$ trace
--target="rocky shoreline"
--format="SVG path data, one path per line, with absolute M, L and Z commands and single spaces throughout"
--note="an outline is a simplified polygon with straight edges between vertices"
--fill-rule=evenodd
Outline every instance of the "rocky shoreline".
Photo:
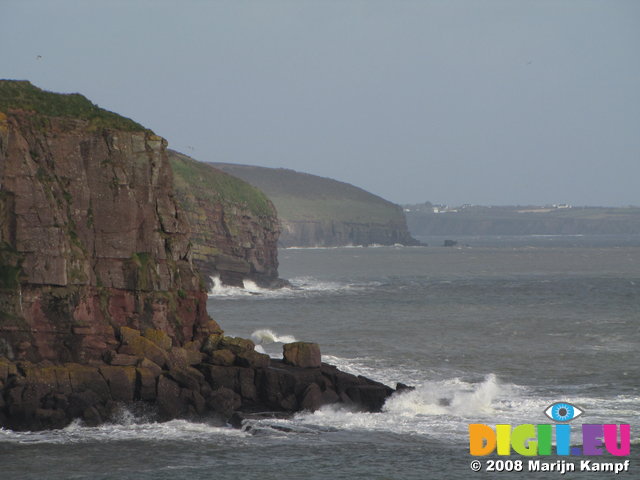
M 118 347 L 105 353 L 103 362 L 54 364 L 47 361 L 35 364 L 27 361 L 13 362 L 0 357 L 0 427 L 15 430 L 35 430 L 63 428 L 75 419 L 80 419 L 88 426 L 95 426 L 111 419 L 122 406 L 147 406 L 156 411 L 160 421 L 178 418 L 215 418 L 240 428 L 243 417 L 260 412 L 275 415 L 286 415 L 305 410 L 313 411 L 327 404 L 344 404 L 360 410 L 372 412 L 380 411 L 385 401 L 395 391 L 389 387 L 364 377 L 348 374 L 320 361 L 320 349 L 315 343 L 298 342 L 284 345 L 284 359 L 278 360 L 257 352 L 251 340 L 215 334 L 210 335 L 201 342 L 190 342 L 181 347 L 172 345 L 172 339 L 160 330 L 148 328 L 144 332 L 121 326 L 118 337 L 120 342 Z
M 272 203 L 257 189 L 183 156 L 169 161 L 166 140 L 131 120 L 101 109 L 79 94 L 63 95 L 41 90 L 28 82 L 0 80 L 0 427 L 16 430 L 60 429 L 76 419 L 93 426 L 111 420 L 121 406 L 145 405 L 156 411 L 158 420 L 214 416 L 237 425 L 243 414 L 261 412 L 288 414 L 332 403 L 350 404 L 367 411 L 379 411 L 393 389 L 367 379 L 347 374 L 321 362 L 320 351 L 316 344 L 298 343 L 285 345 L 283 361 L 256 352 L 253 341 L 226 336 L 207 311 L 206 276 L 216 274 L 228 284 L 241 285 L 244 278 L 271 286 L 285 283 L 277 275 L 277 242 L 280 231 Z

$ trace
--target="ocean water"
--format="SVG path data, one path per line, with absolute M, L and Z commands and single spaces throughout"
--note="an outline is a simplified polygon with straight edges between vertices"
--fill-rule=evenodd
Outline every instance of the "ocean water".
M 390 398 L 381 413 L 368 414 L 330 406 L 313 413 L 301 413 L 290 419 L 250 421 L 239 431 L 206 419 L 157 423 L 149 414 L 125 411 L 110 424 L 92 428 L 76 423 L 59 431 L 22 433 L 0 430 L 0 478 L 94 478 L 161 479 L 166 478 L 215 479 L 249 478 L 370 479 L 559 478 L 559 473 L 508 473 L 471 472 L 467 429 L 470 423 L 498 424 L 553 423 L 542 413 L 552 403 L 566 400 L 585 411 L 572 424 L 576 430 L 581 423 L 631 423 L 631 469 L 619 475 L 627 479 L 640 477 L 640 237 L 475 237 L 462 240 L 460 249 L 440 247 L 441 242 L 426 239 L 435 246 L 280 250 L 281 275 L 291 280 L 292 288 L 269 292 L 248 283 L 245 290 L 216 285 L 209 296 L 209 311 L 230 335 L 253 337 L 259 350 L 279 358 L 283 342 L 302 340 L 319 342 L 324 360 L 350 372 L 365 375 L 393 386 L 399 381 L 417 388 Z M 600 472 L 567 473 L 566 478 L 603 478 Z M 605 456 L 588 458 L 596 462 L 626 460 Z M 577 464 L 586 457 L 564 457 Z M 517 454 L 506 459 L 528 461 Z M 501 457 L 481 457 L 485 469 L 487 460 Z M 556 462 L 556 455 L 539 459 Z

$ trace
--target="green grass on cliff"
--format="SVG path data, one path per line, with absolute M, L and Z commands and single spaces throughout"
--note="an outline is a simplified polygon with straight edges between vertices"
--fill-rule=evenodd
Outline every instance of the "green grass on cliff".
M 209 164 L 199 162 L 177 152 L 169 150 L 168 154 L 174 175 L 174 187 L 184 206 L 189 209 L 189 203 L 198 198 L 215 203 L 222 203 L 229 206 L 237 206 L 246 208 L 257 217 L 274 217 L 276 214 L 268 198 L 258 189 L 246 182 L 214 168 Z
M 329 221 L 380 224 L 404 220 L 400 207 L 378 196 L 350 184 L 331 179 L 290 170 L 231 164 L 216 163 L 215 166 L 254 185 L 262 190 L 276 206 L 279 218 L 289 221 Z
M 107 128 L 128 131 L 149 131 L 141 125 L 132 120 L 101 108 L 91 102 L 81 94 L 62 94 L 45 91 L 33 85 L 29 81 L 6 80 L 0 79 L 0 111 L 7 113 L 11 110 L 21 110 L 34 112 L 41 115 L 55 117 L 77 118 L 89 121 L 92 128 L 96 129 Z

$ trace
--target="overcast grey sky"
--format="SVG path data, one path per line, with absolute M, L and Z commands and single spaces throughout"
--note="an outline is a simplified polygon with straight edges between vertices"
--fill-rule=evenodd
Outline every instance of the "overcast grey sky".
M 579 0 L 269 1 L 160 1 L 0 0 L 0 78 L 26 79 L 46 90 L 81 93 L 102 107 L 132 118 L 168 139 L 171 147 L 202 160 L 284 167 L 347 181 L 398 203 L 431 201 L 440 203 L 617 205 L 640 204 L 640 0 Z

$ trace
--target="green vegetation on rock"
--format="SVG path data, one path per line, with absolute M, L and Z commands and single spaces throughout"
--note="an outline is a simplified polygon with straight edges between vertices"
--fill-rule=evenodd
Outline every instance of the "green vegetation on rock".
M 139 124 L 130 119 L 98 107 L 82 95 L 77 93 L 69 94 L 62 94 L 45 91 L 33 85 L 29 81 L 6 80 L 0 80 L 0 112 L 7 113 L 11 110 L 21 110 L 33 112 L 44 116 L 73 118 L 77 119 L 88 120 L 91 128 L 96 130 L 104 128 L 115 129 L 126 131 L 149 131 Z
M 397 219 L 400 210 L 398 206 L 380 197 L 352 185 L 331 179 L 289 170 L 230 164 L 215 164 L 213 165 L 260 188 L 275 204 L 280 218 L 290 221 L 305 220 L 326 220 L 342 222 L 375 223 L 385 223 L 392 219 Z
M 279 241 L 282 246 L 321 246 L 366 245 L 376 244 L 391 245 L 398 243 L 406 245 L 414 245 L 418 243 L 408 232 L 403 212 L 399 206 L 367 191 L 350 184 L 331 179 L 290 170 L 221 163 L 214 163 L 215 167 L 244 180 L 261 189 L 275 205 L 282 228 Z
M 185 155 L 169 150 L 169 158 L 174 174 L 174 185 L 177 193 L 187 205 L 195 199 L 194 195 L 201 199 L 215 203 L 219 202 L 227 205 L 247 208 L 253 214 L 257 217 L 274 216 L 275 212 L 268 198 L 258 189 L 244 181 L 214 168 L 209 164 L 196 161 Z

